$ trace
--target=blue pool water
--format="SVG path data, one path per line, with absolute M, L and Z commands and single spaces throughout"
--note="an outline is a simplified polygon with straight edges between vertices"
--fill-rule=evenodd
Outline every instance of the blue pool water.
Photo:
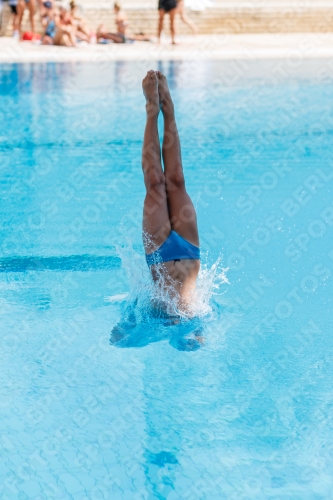
M 316 500 L 333 498 L 333 403 L 331 377 L 333 366 L 332 311 L 333 235 L 333 62 L 289 60 L 267 62 L 169 62 L 156 65 L 168 75 L 176 106 L 188 189 L 197 208 L 203 258 L 199 287 L 202 307 L 196 319 L 175 324 L 146 312 L 144 301 L 148 281 L 140 234 L 143 188 L 140 159 L 145 114 L 140 83 L 148 63 L 5 65 L 0 68 L 0 221 L 1 227 L 0 262 L 0 499 L 223 500 Z M 110 333 L 118 328 L 125 334 L 120 342 Z M 197 333 L 205 339 L 203 344 L 196 342 Z

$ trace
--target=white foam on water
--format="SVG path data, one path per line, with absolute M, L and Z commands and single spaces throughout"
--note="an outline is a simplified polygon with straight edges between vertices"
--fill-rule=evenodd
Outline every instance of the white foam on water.
M 128 292 L 126 292 L 124 293 L 117 294 L 115 295 L 103 297 L 106 302 L 113 303 L 120 303 L 124 301 L 128 296 Z
M 131 305 L 135 311 L 136 321 L 147 320 L 147 316 L 151 315 L 156 318 L 159 314 L 163 317 L 177 317 L 180 319 L 190 319 L 194 317 L 204 318 L 212 312 L 212 300 L 214 295 L 218 295 L 224 293 L 226 284 L 229 284 L 226 274 L 228 269 L 222 266 L 222 258 L 221 254 L 213 264 L 208 263 L 209 258 L 208 254 L 202 255 L 200 271 L 197 280 L 196 288 L 194 292 L 190 309 L 185 311 L 179 309 L 177 294 L 172 286 L 165 283 L 165 279 L 162 272 L 159 273 L 158 285 L 153 282 L 149 269 L 145 260 L 144 249 L 139 254 L 133 247 L 133 238 L 128 237 L 126 244 L 122 246 L 117 246 L 117 252 L 121 260 L 129 281 L 129 290 L 126 298 L 124 293 L 107 299 L 113 302 L 119 301 L 120 296 L 122 300 L 126 299 L 127 306 Z

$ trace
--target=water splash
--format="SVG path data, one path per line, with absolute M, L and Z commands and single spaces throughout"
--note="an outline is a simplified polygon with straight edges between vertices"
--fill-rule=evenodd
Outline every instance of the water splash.
M 197 285 L 192 298 L 190 310 L 180 310 L 173 288 L 165 282 L 161 272 L 159 287 L 154 283 L 144 257 L 144 250 L 136 251 L 133 246 L 133 239 L 129 237 L 125 245 L 116 248 L 129 282 L 129 292 L 105 299 L 112 303 L 118 303 L 121 308 L 121 321 L 113 328 L 110 341 L 120 347 L 142 347 L 156 341 L 168 340 L 171 345 L 180 350 L 195 350 L 201 347 L 204 341 L 203 332 L 205 324 L 216 318 L 220 313 L 221 305 L 214 300 L 214 296 L 223 294 L 225 290 L 225 285 L 229 283 L 226 275 L 227 269 L 222 267 L 221 255 L 211 266 L 208 254 L 202 255 L 201 266 L 197 281 Z
M 204 317 L 212 312 L 212 300 L 215 295 L 220 295 L 225 292 L 224 285 L 230 284 L 226 275 L 228 268 L 222 267 L 222 256 L 220 255 L 216 261 L 210 266 L 208 262 L 209 257 L 207 253 L 202 259 L 200 270 L 197 280 L 196 294 L 194 308 L 198 316 Z

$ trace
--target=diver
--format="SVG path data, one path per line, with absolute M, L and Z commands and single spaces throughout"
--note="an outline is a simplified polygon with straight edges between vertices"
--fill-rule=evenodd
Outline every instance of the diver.
M 196 280 L 200 267 L 200 253 L 196 211 L 189 195 L 186 190 L 182 163 L 180 142 L 175 119 L 174 106 L 170 93 L 166 77 L 160 72 L 151 70 L 147 74 L 142 83 L 143 91 L 146 101 L 146 107 L 147 117 L 144 138 L 142 157 L 142 165 L 146 190 L 143 211 L 143 240 L 146 256 L 146 260 L 155 284 L 168 294 L 175 303 L 179 311 L 190 315 L 194 299 Z M 161 159 L 161 152 L 158 131 L 158 116 L 161 109 L 164 120 L 164 134 L 162 147 L 163 169 Z
M 186 190 L 182 165 L 180 143 L 175 119 L 174 108 L 166 78 L 161 72 L 150 70 L 142 82 L 146 103 L 147 115 L 142 154 L 142 165 L 146 190 L 144 203 L 142 232 L 147 264 L 154 283 L 154 291 L 149 299 L 149 310 L 140 310 L 137 318 L 138 299 L 133 303 L 126 303 L 121 320 L 112 329 L 110 343 L 119 347 L 142 347 L 153 342 L 169 340 L 170 345 L 181 351 L 193 351 L 199 349 L 204 342 L 202 323 L 196 316 L 196 281 L 200 268 L 200 255 L 199 240 L 195 208 Z M 164 118 L 164 134 L 162 147 L 163 169 L 161 159 L 161 151 L 158 130 L 158 117 L 161 110 Z

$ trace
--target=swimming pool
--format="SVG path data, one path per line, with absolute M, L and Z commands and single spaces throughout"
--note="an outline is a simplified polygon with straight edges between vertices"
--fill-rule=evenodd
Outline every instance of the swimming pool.
M 332 394 L 333 342 L 332 337 L 333 205 L 332 191 L 333 69 L 331 61 L 285 61 L 267 62 L 165 62 L 157 65 L 168 76 L 176 105 L 188 189 L 197 207 L 203 257 L 202 289 L 207 309 L 195 324 L 168 325 L 162 318 L 142 317 L 134 329 L 125 321 L 128 335 L 123 343 L 112 343 L 111 330 L 121 322 L 130 301 L 146 278 L 140 234 L 143 188 L 140 159 L 144 121 L 144 102 L 140 85 L 147 63 L 2 65 L 0 86 L 1 230 L 0 269 L 1 304 L 0 497 L 4 499 L 108 499 L 311 500 L 332 499 L 333 483 Z M 201 346 L 186 342 L 193 329 L 199 328 L 206 341 Z

